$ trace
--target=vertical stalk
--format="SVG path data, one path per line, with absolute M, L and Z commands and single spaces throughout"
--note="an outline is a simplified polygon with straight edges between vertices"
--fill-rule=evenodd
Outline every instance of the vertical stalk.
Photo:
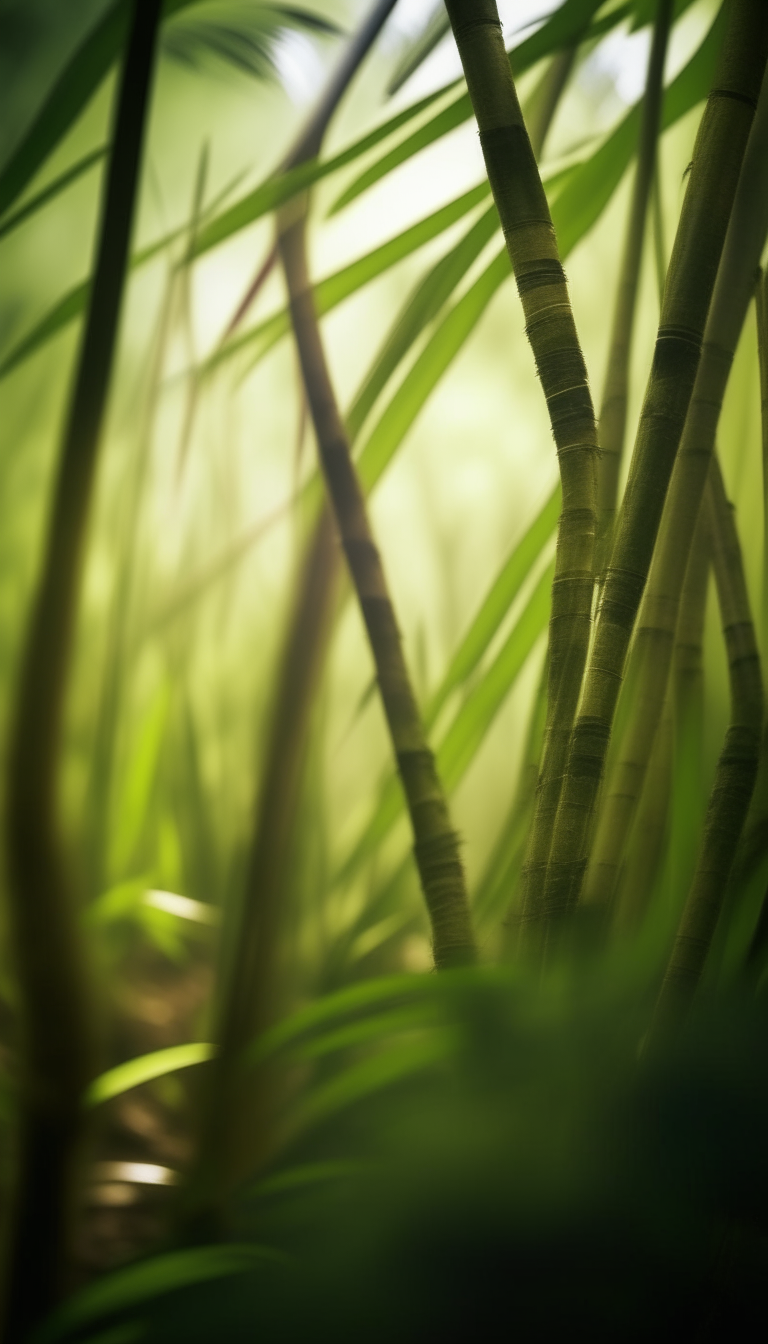
M 595 532 L 597 436 L 592 401 L 548 205 L 521 112 L 503 40 L 495 0 L 445 0 L 479 130 L 481 145 L 526 320 L 526 329 L 548 407 L 561 476 L 563 504 L 558 533 L 550 626 L 548 712 L 540 781 L 525 868 L 526 910 L 536 903 L 543 880 L 564 762 L 589 643 Z
M 543 914 L 556 921 L 573 908 L 578 899 L 587 862 L 592 822 L 627 652 L 651 562 L 667 491 L 694 387 L 707 314 L 768 51 L 768 8 L 759 0 L 732 0 L 718 69 L 697 136 L 689 181 L 668 273 L 654 357 L 639 424 L 629 480 L 619 516 L 578 717 L 574 729 L 552 843 Z M 711 350 L 715 366 L 723 362 L 717 351 Z
M 674 0 L 659 0 L 647 72 L 635 177 L 617 291 L 607 368 L 598 428 L 600 451 L 597 480 L 597 545 L 596 572 L 600 576 L 608 557 L 618 494 L 618 483 L 626 430 L 630 356 L 649 201 L 654 182 L 663 95 L 663 76 Z
M 136 0 L 119 89 L 113 139 L 99 229 L 98 251 L 88 312 L 61 449 L 42 568 L 21 663 L 17 704 L 10 749 L 6 827 L 12 927 L 22 1009 L 23 1028 L 19 1166 L 13 1217 L 7 1330 L 9 1338 L 20 1339 L 62 1290 L 82 1090 L 91 1071 L 91 1045 L 78 926 L 57 820 L 56 785 L 65 692 L 90 502 L 110 380 L 133 221 L 161 0 Z
M 688 701 L 687 682 L 701 667 L 703 627 L 709 556 L 709 537 L 705 521 L 700 515 L 689 559 L 681 599 L 661 607 L 664 623 L 648 624 L 642 619 L 635 636 L 623 693 L 629 706 L 629 718 L 623 733 L 618 758 L 609 773 L 609 785 L 596 822 L 596 831 L 582 897 L 589 904 L 609 904 L 613 898 L 625 847 L 646 781 L 646 775 L 667 690 L 673 651 L 678 674 L 674 697 L 676 717 Z M 644 610 L 652 610 L 653 568 Z
M 762 613 L 762 631 L 763 647 L 768 649 L 768 272 L 758 271 L 755 293 L 761 402 L 762 462 L 763 520 Z
M 709 804 L 701 852 L 657 1003 L 657 1020 L 662 1021 L 686 1008 L 698 984 L 716 926 L 731 867 L 752 794 L 757 771 L 763 710 L 763 690 L 760 664 L 733 511 L 727 499 L 717 459 L 713 457 L 708 481 L 707 502 L 713 545 L 713 563 L 728 658 L 731 699 L 731 720 L 720 756 Z
M 613 928 L 620 932 L 632 932 L 638 927 L 653 896 L 655 884 L 661 871 L 669 816 L 673 761 L 673 729 L 671 712 L 668 706 L 663 714 L 656 736 L 638 812 L 620 879 L 613 911 Z
M 643 782 L 665 696 L 686 573 L 698 573 L 701 561 L 695 561 L 692 546 L 728 376 L 753 291 L 754 273 L 768 229 L 768 82 L 764 80 L 742 167 L 705 332 L 702 354 L 670 487 L 630 659 L 628 678 L 633 688 L 630 724 L 623 738 L 619 760 L 598 819 L 585 897 L 597 902 L 609 900 Z M 683 611 L 696 609 L 686 601 Z
M 457 835 L 452 827 L 446 801 L 424 730 L 404 659 L 398 629 L 379 553 L 370 529 L 363 492 L 352 462 L 348 438 L 336 403 L 320 335 L 306 259 L 306 217 L 303 209 L 295 222 L 286 223 L 280 232 L 280 249 L 287 282 L 293 327 L 324 476 L 351 576 L 358 597 L 375 664 L 379 689 L 404 790 L 414 835 L 414 852 L 432 928 L 434 962 L 439 969 L 474 960 L 475 951 Z

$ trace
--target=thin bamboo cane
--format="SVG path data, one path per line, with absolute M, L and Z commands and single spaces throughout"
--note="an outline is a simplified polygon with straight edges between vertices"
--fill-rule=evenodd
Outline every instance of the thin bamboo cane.
M 280 249 L 287 281 L 293 326 L 322 467 L 344 550 L 363 615 L 374 660 L 381 697 L 403 785 L 414 834 L 414 852 L 432 928 L 434 959 L 438 969 L 473 961 L 475 951 L 458 843 L 410 682 L 380 557 L 368 522 L 364 496 L 352 462 L 348 439 L 335 398 L 320 336 L 306 260 L 306 220 L 303 212 L 297 221 L 280 230 Z
M 620 762 L 600 810 L 585 894 L 593 902 L 609 901 L 649 759 L 667 685 L 683 585 L 731 363 L 751 299 L 755 270 L 768 228 L 768 84 L 765 79 L 745 155 L 705 333 L 701 360 L 665 507 L 659 539 L 653 559 L 628 672 L 629 679 L 642 686 L 633 709 L 631 723 L 622 741 Z
M 669 269 L 655 353 L 640 420 L 629 480 L 620 512 L 578 718 L 575 725 L 553 838 L 544 900 L 540 915 L 549 920 L 559 920 L 575 906 L 582 886 L 595 807 L 628 647 L 649 571 L 662 512 L 695 381 L 706 319 L 740 170 L 762 80 L 768 48 L 768 8 L 759 0 L 732 0 L 716 77 L 697 135 L 691 172 Z M 722 359 L 713 349 L 713 362 L 717 365 Z
M 630 355 L 649 202 L 654 183 L 658 141 L 663 99 L 663 76 L 672 17 L 673 0 L 659 0 L 647 72 L 635 177 L 616 297 L 607 368 L 598 428 L 600 450 L 597 480 L 597 536 L 596 573 L 600 575 L 608 558 L 617 500 L 619 476 L 626 432 Z
M 558 533 L 550 627 L 548 715 L 540 781 L 525 866 L 526 908 L 536 903 L 544 873 L 564 762 L 589 643 L 595 534 L 597 433 L 592 402 L 549 209 L 521 112 L 503 40 L 495 0 L 445 0 L 479 130 L 481 145 L 526 320 L 526 328 L 547 402 L 562 481 L 563 504 Z
M 657 1003 L 656 1020 L 661 1023 L 685 1010 L 699 982 L 714 933 L 734 855 L 748 808 L 757 772 L 763 711 L 763 690 L 760 663 L 732 507 L 727 500 L 717 457 L 713 457 L 707 487 L 707 502 L 713 545 L 713 562 L 728 660 L 731 697 L 731 720 L 717 766 L 697 869 L 685 906 Z
M 136 0 L 117 100 L 113 144 L 105 186 L 92 292 L 61 449 L 43 563 L 21 664 L 17 704 L 10 747 L 6 827 L 12 927 L 22 1008 L 23 1041 L 19 1163 L 14 1206 L 7 1319 L 8 1339 L 21 1339 L 63 1288 L 82 1093 L 93 1064 L 83 961 L 72 891 L 58 828 L 56 789 L 64 701 L 90 502 L 110 380 L 133 222 L 160 10 L 160 0 Z

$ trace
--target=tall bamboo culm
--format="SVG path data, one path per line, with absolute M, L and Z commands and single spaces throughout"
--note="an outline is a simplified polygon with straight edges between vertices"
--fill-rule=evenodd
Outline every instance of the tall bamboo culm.
M 521 112 L 494 0 L 445 0 L 479 130 L 480 141 L 526 321 L 526 329 L 547 403 L 559 461 L 563 503 L 558 533 L 550 629 L 547 729 L 535 810 L 524 875 L 526 909 L 535 903 L 544 874 L 563 767 L 589 642 L 595 541 L 597 432 L 586 369 L 578 339 L 547 201 Z
M 59 832 L 56 792 L 63 713 L 90 504 L 108 394 L 135 207 L 161 0 L 136 0 L 116 103 L 112 148 L 103 198 L 91 295 L 61 447 L 41 571 L 22 657 L 9 755 L 7 826 L 10 910 L 22 1019 L 19 1152 L 12 1220 L 5 1339 L 21 1340 L 65 1288 L 83 1090 L 95 1066 L 75 897 Z
M 670 669 L 682 589 L 731 365 L 753 292 L 755 273 L 768 229 L 768 80 L 764 80 L 744 159 L 706 327 L 700 364 L 673 473 L 630 659 L 630 680 L 640 686 L 600 813 L 584 893 L 589 902 L 610 901 L 623 851 L 643 783 L 664 699 Z
M 768 49 L 768 7 L 760 0 L 732 0 L 728 7 L 726 31 L 715 77 L 697 137 L 689 180 L 669 268 L 653 362 L 641 414 L 630 473 L 617 524 L 578 717 L 574 729 L 553 837 L 542 915 L 556 923 L 576 905 L 582 887 L 595 808 L 627 652 L 648 575 L 665 500 L 696 377 L 706 319 L 748 135 L 752 125 Z
M 630 355 L 649 202 L 654 181 L 663 97 L 663 78 L 674 0 L 659 0 L 647 72 L 635 177 L 617 291 L 607 369 L 599 419 L 598 435 L 600 448 L 597 493 L 597 545 L 596 570 L 599 577 L 607 560 L 615 515 L 620 468 L 626 433 Z
M 760 663 L 733 511 L 726 497 L 718 460 L 713 456 L 708 477 L 706 502 L 712 538 L 713 565 L 728 657 L 732 717 L 718 762 L 708 809 L 702 846 L 697 868 L 679 926 L 657 1004 L 657 1023 L 684 1012 L 699 982 L 715 930 L 736 849 L 749 806 L 757 772 L 763 716 L 763 689 Z

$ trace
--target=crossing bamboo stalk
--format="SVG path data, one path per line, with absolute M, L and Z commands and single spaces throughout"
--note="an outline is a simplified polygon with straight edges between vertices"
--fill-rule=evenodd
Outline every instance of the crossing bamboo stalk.
M 93 1051 L 75 899 L 59 830 L 56 793 L 64 705 L 91 497 L 108 396 L 132 230 L 161 5 L 159 0 L 136 0 L 117 97 L 112 145 L 101 210 L 92 290 L 58 462 L 44 553 L 21 662 L 9 757 L 6 829 L 11 923 L 22 1012 L 22 1063 L 18 1166 L 12 1221 L 6 1338 L 22 1339 L 65 1286 L 77 1147 L 81 1129 L 81 1096 L 93 1067 Z
M 759 656 L 743 568 L 742 555 L 732 507 L 727 499 L 717 457 L 713 457 L 708 478 L 706 504 L 711 528 L 713 564 L 728 659 L 731 702 L 730 722 L 718 763 L 708 808 L 700 855 L 657 1002 L 656 1017 L 660 1023 L 685 1011 L 699 983 L 717 922 L 741 831 L 747 814 L 757 772 L 763 712 L 763 688 Z
M 705 333 L 700 364 L 670 487 L 626 676 L 634 689 L 631 716 L 596 824 L 596 831 L 583 898 L 599 903 L 609 901 L 643 782 L 664 700 L 672 659 L 684 580 L 693 558 L 691 549 L 730 368 L 751 299 L 755 271 L 768 228 L 768 81 L 764 81 L 735 197 Z
M 615 514 L 621 461 L 626 433 L 630 356 L 649 203 L 656 175 L 657 148 L 663 100 L 663 78 L 674 0 L 659 0 L 647 71 L 635 176 L 617 290 L 607 367 L 598 426 L 599 453 L 597 483 L 597 545 L 596 570 L 599 577 L 607 559 Z
M 526 321 L 526 329 L 548 408 L 562 482 L 563 505 L 558 531 L 550 627 L 547 729 L 537 798 L 524 871 L 525 907 L 535 903 L 544 874 L 564 762 L 589 644 L 596 517 L 597 435 L 593 404 L 548 205 L 520 107 L 505 48 L 495 0 L 445 0 L 477 123 L 486 169 L 495 200 Z
M 627 487 L 619 515 L 577 721 L 573 733 L 554 832 L 541 917 L 557 923 L 578 901 L 586 868 L 594 813 L 627 653 L 651 563 L 667 491 L 696 379 L 705 324 L 748 136 L 751 129 L 768 51 L 768 9 L 758 0 L 733 0 L 728 9 L 726 31 L 715 78 L 697 135 L 689 181 L 668 272 L 654 357 L 644 400 Z M 710 354 L 716 367 L 724 358 L 714 346 Z

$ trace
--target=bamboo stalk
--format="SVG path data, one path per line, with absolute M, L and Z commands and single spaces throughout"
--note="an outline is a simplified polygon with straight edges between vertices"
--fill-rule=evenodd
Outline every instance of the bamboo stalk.
M 582 895 L 585 904 L 608 905 L 613 899 L 625 847 L 643 789 L 668 686 L 670 668 L 674 656 L 677 674 L 674 700 L 676 712 L 688 703 L 688 682 L 701 671 L 703 627 L 709 556 L 709 537 L 705 521 L 700 515 L 688 562 L 682 594 L 673 607 L 662 607 L 667 618 L 663 626 L 640 624 L 636 632 L 622 697 L 629 706 L 629 717 L 622 735 L 618 755 L 609 772 L 609 785 L 596 822 L 596 831 Z M 648 594 L 653 582 L 653 569 Z
M 740 176 L 706 327 L 701 360 L 674 469 L 629 664 L 628 679 L 637 690 L 633 695 L 630 724 L 622 740 L 618 764 L 612 772 L 611 784 L 600 810 L 584 897 L 595 902 L 609 902 L 643 782 L 664 700 L 672 659 L 682 592 L 726 386 L 734 353 L 751 300 L 755 270 L 768 228 L 768 79 L 763 85 Z
M 747 813 L 757 771 L 763 711 L 763 689 L 760 662 L 750 609 L 739 542 L 732 509 L 727 500 L 717 457 L 713 457 L 707 487 L 707 504 L 713 543 L 713 562 L 729 666 L 731 720 L 717 767 L 705 825 L 705 832 L 696 872 L 685 906 L 657 1003 L 656 1018 L 661 1023 L 685 1010 L 699 982 L 714 933 L 739 838 Z
M 649 202 L 656 174 L 657 147 L 663 102 L 663 76 L 673 9 L 673 0 L 659 0 L 647 70 L 636 169 L 615 304 L 607 368 L 598 428 L 600 450 L 597 479 L 597 545 L 596 572 L 600 575 L 608 558 L 617 500 L 619 476 L 626 432 L 631 347 Z
M 434 962 L 439 969 L 474 961 L 475 951 L 458 842 L 409 678 L 381 560 L 368 521 L 363 491 L 353 466 L 348 439 L 335 399 L 321 340 L 306 261 L 306 219 L 303 213 L 280 231 L 280 250 L 287 281 L 294 332 L 324 475 L 351 576 L 361 608 L 375 664 L 379 688 L 402 781 L 414 835 L 414 852 L 432 928 Z
M 481 145 L 526 320 L 526 328 L 548 407 L 562 483 L 563 503 L 558 532 L 550 630 L 547 728 L 535 810 L 524 871 L 526 911 L 536 904 L 546 867 L 550 836 L 560 791 L 560 781 L 589 641 L 592 598 L 595 528 L 597 436 L 592 402 L 549 209 L 521 112 L 503 40 L 495 0 L 445 0 L 479 130 Z
M 761 405 L 763 518 L 762 618 L 763 647 L 768 647 L 768 273 L 759 270 L 755 289 Z
M 578 717 L 574 729 L 553 838 L 542 917 L 558 921 L 576 905 L 583 881 L 595 808 L 628 647 L 649 571 L 667 491 L 694 386 L 707 314 L 768 51 L 768 8 L 759 0 L 732 0 L 716 76 L 698 132 L 689 182 L 670 264 L 654 358 L 642 410 L 630 474 L 617 526 Z M 714 347 L 708 347 L 713 365 L 719 368 L 724 359 Z
M 628 848 L 626 860 L 619 878 L 612 919 L 614 930 L 620 933 L 631 933 L 637 929 L 654 895 L 654 888 L 661 871 L 668 828 L 673 764 L 673 727 L 671 710 L 668 705 L 662 716 L 650 760 L 645 784 Z
M 8 1339 L 21 1339 L 63 1289 L 82 1091 L 92 1070 L 91 1030 L 85 999 L 84 963 L 72 890 L 58 827 L 56 789 L 64 702 L 90 502 L 110 380 L 134 215 L 161 0 L 136 0 L 117 99 L 113 143 L 105 185 L 91 298 L 62 442 L 41 575 L 34 601 L 22 661 L 10 750 L 6 825 L 12 927 L 22 1009 L 23 1034 L 19 1164 L 14 1204 L 7 1324 Z

